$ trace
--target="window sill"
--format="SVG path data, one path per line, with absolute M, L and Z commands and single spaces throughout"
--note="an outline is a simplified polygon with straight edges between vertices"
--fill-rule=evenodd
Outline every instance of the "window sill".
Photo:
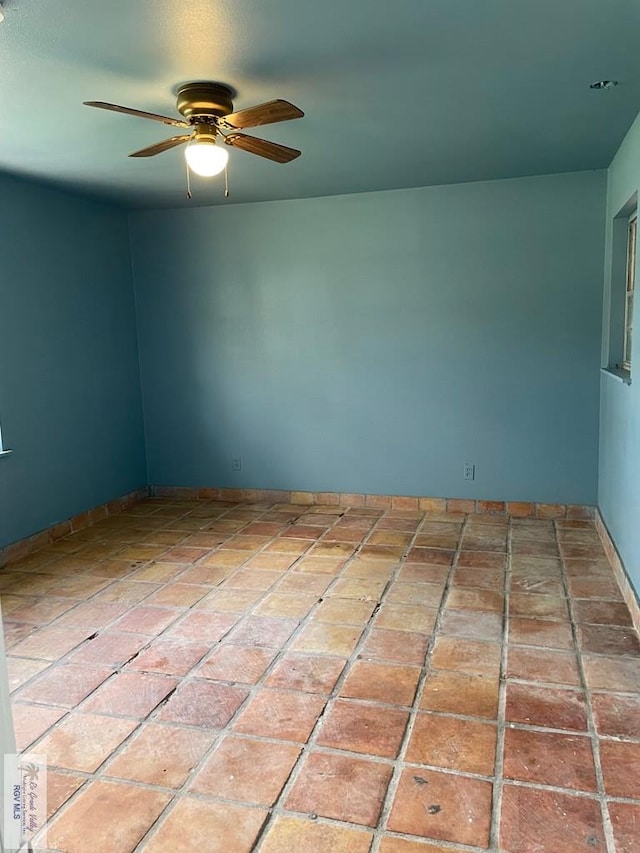
M 632 384 L 631 376 L 629 372 L 618 368 L 603 367 L 601 369 L 601 373 L 608 376 L 614 380 L 622 383 L 628 385 Z

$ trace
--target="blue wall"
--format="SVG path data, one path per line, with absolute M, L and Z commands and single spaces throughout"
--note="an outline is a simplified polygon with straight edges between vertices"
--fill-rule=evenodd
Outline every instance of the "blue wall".
M 600 473 L 598 499 L 601 514 L 636 589 L 640 591 L 640 346 L 638 341 L 640 326 L 639 308 L 636 303 L 636 332 L 633 379 L 632 385 L 624 384 L 609 374 L 603 373 L 601 378 Z M 603 364 L 606 364 L 608 333 L 608 309 L 611 283 L 610 277 L 613 218 L 640 187 L 640 116 L 630 130 L 609 169 L 607 203 L 607 247 L 605 259 L 605 312 L 603 352 Z M 640 282 L 640 275 L 636 274 L 636 282 Z
M 124 212 L 20 180 L 0 175 L 0 418 L 4 443 L 13 453 L 0 459 L 0 547 L 146 484 L 146 474 L 127 217 Z
M 132 214 L 131 225 L 150 483 L 230 486 L 470 497 L 593 504 L 596 498 L 605 172 L 582 173 L 326 198 Z M 463 462 L 476 464 L 476 481 L 463 481 Z M 242 472 L 231 471 L 231 457 L 242 456 Z

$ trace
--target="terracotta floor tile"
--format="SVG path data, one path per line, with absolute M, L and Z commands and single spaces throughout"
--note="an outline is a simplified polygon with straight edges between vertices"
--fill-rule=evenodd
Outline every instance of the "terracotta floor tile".
M 227 568 L 238 568 L 249 558 L 249 554 L 245 551 L 237 551 L 225 549 L 219 549 L 212 552 L 209 556 L 204 558 L 201 565 L 210 566 L 217 566 Z
M 489 677 L 452 672 L 443 671 L 431 673 L 426 680 L 420 703 L 420 709 L 492 719 L 497 718 L 499 689 L 498 676 Z
M 335 655 L 343 658 L 351 655 L 362 633 L 362 627 L 341 626 L 329 623 L 312 622 L 304 627 L 293 643 L 293 649 L 300 652 Z
M 525 575 L 532 579 L 548 577 L 559 579 L 562 577 L 562 562 L 557 558 L 549 557 L 523 556 L 513 555 L 511 561 L 511 570 L 516 575 Z
M 291 594 L 281 594 L 274 592 L 266 596 L 256 607 L 254 611 L 257 615 L 268 616 L 279 618 L 291 618 L 299 620 L 303 619 L 318 602 L 319 599 L 317 595 Z
M 134 672 L 118 672 L 89 697 L 83 705 L 83 712 L 144 718 L 177 687 L 178 680 L 164 675 Z
M 607 795 L 617 797 L 640 799 L 640 742 L 624 742 L 600 740 L 600 754 L 604 779 L 604 785 Z
M 583 662 L 587 684 L 592 690 L 605 690 L 640 693 L 640 659 L 600 656 L 582 655 Z
M 444 587 L 447 579 L 450 572 L 450 568 L 446 566 L 417 563 L 411 564 L 404 564 L 397 573 L 396 581 L 404 583 L 421 583 L 438 584 Z
M 28 681 L 51 665 L 49 661 L 24 658 L 14 657 L 7 654 L 7 662 L 10 692 L 14 692 Z
M 460 538 L 456 535 L 422 533 L 417 535 L 414 543 L 416 547 L 435 548 L 441 548 L 447 550 L 456 550 Z
M 253 590 L 265 592 L 271 588 L 281 577 L 281 572 L 262 570 L 253 570 L 246 568 L 242 568 L 229 576 L 222 584 L 222 589 Z
M 283 743 L 279 744 L 248 738 L 225 736 L 192 782 L 191 791 L 202 794 L 270 807 L 276 801 L 300 754 L 300 747 Z
M 376 826 L 393 770 L 392 765 L 334 754 L 311 752 L 306 758 L 285 803 L 285 808 L 293 811 L 317 814 L 321 816 L 368 826 Z
M 397 565 L 397 561 L 392 559 L 386 560 L 377 560 L 367 559 L 359 556 L 350 561 L 342 573 L 343 577 L 356 578 L 371 580 L 386 581 L 391 575 L 394 569 Z
M 596 727 L 599 734 L 607 736 L 640 738 L 640 696 L 619 696 L 607 694 L 593 693 L 591 697 Z
M 461 550 L 456 563 L 458 567 L 483 569 L 504 570 L 506 563 L 506 557 L 504 554 L 496 553 L 473 551 Z
M 293 594 L 306 593 L 321 596 L 332 582 L 333 578 L 327 574 L 322 574 L 304 573 L 302 574 L 286 573 L 273 591 L 279 594 Z M 341 578 L 333 589 L 335 590 L 342 581 Z
M 149 641 L 148 637 L 129 633 L 120 632 L 115 629 L 106 631 L 88 639 L 79 649 L 72 653 L 68 659 L 71 663 L 85 665 L 83 664 L 110 668 L 123 665 L 137 655 L 140 651 Z
M 226 613 L 230 612 L 235 613 L 242 614 L 249 610 L 264 597 L 264 592 L 257 590 L 243 590 L 218 588 L 195 604 L 195 610 L 208 610 Z
M 510 596 L 509 607 L 509 616 L 533 617 L 564 620 L 568 619 L 568 609 L 565 599 L 557 596 L 540 594 L 514 593 Z
M 612 601 L 582 600 L 578 600 L 574 602 L 574 613 L 577 622 L 583 623 L 617 625 L 618 626 L 629 627 L 633 625 L 627 605 L 623 602 Z
M 510 617 L 508 624 L 508 639 L 510 643 L 558 649 L 573 649 L 573 635 L 570 623 L 536 618 Z
M 586 732 L 588 727 L 584 697 L 582 691 L 562 690 L 512 682 L 508 682 L 506 700 L 506 720 L 513 722 L 545 727 Z
M 485 589 L 500 593 L 504 591 L 505 583 L 505 576 L 503 570 L 459 567 L 455 570 L 452 580 L 453 587 L 474 588 Z
M 161 606 L 187 608 L 192 606 L 196 602 L 210 592 L 210 587 L 203 585 L 199 585 L 176 582 L 165 586 L 155 592 L 146 599 L 146 604 L 157 606 Z
M 225 642 L 229 642 L 239 645 L 249 645 L 274 648 L 281 648 L 298 626 L 298 622 L 290 619 L 278 619 L 270 617 L 256 616 L 250 616 L 235 629 L 225 638 Z
M 326 695 L 331 693 L 346 663 L 346 659 L 307 655 L 290 652 L 282 657 L 265 681 L 266 686 Z
M 452 565 L 455 552 L 451 550 L 438 549 L 419 547 L 414 547 L 408 552 L 407 559 L 407 563 L 424 563 L 432 565 L 448 566 Z
M 463 637 L 491 642 L 501 642 L 503 629 L 503 617 L 501 613 L 483 612 L 475 610 L 454 610 L 446 608 L 444 611 L 441 623 L 441 631 L 443 635 L 453 637 Z
M 62 771 L 59 771 L 48 768 L 47 773 L 47 819 L 49 820 L 58 810 L 86 781 L 86 777 Z
M 411 533 L 388 530 L 380 530 L 372 532 L 367 541 L 370 544 L 394 545 L 403 546 L 407 546 L 411 541 L 412 537 Z
M 86 640 L 91 633 L 90 629 L 80 628 L 67 628 L 45 627 L 13 646 L 12 651 L 13 655 L 52 661 L 59 659 Z M 28 631 L 32 631 L 32 626 L 26 626 Z M 5 631 L 7 626 L 5 621 Z
M 636 853 L 640 834 L 640 804 L 622 803 L 609 803 L 609 809 L 616 846 L 616 853 Z
M 95 781 L 88 785 L 66 811 L 48 827 L 48 843 L 52 848 L 63 850 L 67 853 L 85 853 L 89 849 L 94 853 L 130 853 L 155 821 L 171 799 L 169 794 L 113 782 Z M 118 814 L 118 820 L 113 820 L 114 814 Z
M 407 749 L 405 761 L 485 775 L 492 775 L 494 767 L 496 746 L 496 726 L 482 722 L 473 722 L 434 714 L 424 713 L 417 715 Z
M 365 661 L 360 660 L 353 663 L 340 690 L 340 695 L 349 698 L 355 698 L 407 706 L 412 704 L 421 670 L 419 667 Z
M 274 650 L 251 646 L 245 647 L 232 644 L 226 644 L 219 647 L 205 660 L 198 667 L 194 674 L 200 678 L 249 684 L 255 684 L 260 678 L 278 653 Z
M 595 850 L 607 850 L 599 802 L 595 800 L 534 788 L 522 787 L 506 784 L 503 791 L 500 841 L 502 848 L 510 853 L 540 853 L 548 851 L 555 853 L 591 853 Z
M 488 847 L 492 794 L 492 783 L 467 777 L 419 769 L 404 769 L 387 824 L 389 830 L 430 838 L 478 846 L 484 848 Z
M 313 615 L 314 621 L 362 626 L 366 624 L 373 612 L 376 603 L 336 597 L 329 597 L 322 601 Z
M 70 664 L 61 664 L 50 667 L 22 690 L 17 698 L 21 701 L 25 701 L 55 705 L 71 709 L 78 704 L 104 681 L 110 674 L 109 669 L 84 666 L 77 666 Z
M 161 584 L 173 580 L 184 572 L 186 567 L 184 564 L 180 564 L 167 562 L 156 562 L 145 565 L 130 576 L 132 580 L 139 581 L 147 581 L 157 584 Z
M 234 723 L 233 727 L 236 732 L 263 737 L 294 741 L 300 743 L 306 742 L 326 702 L 325 698 L 317 695 L 276 689 L 264 688 L 256 693 Z
M 140 605 L 129 610 L 114 626 L 115 630 L 151 636 L 155 636 L 163 631 L 179 615 L 174 610 L 144 605 Z
M 498 676 L 500 665 L 501 647 L 497 644 L 447 637 L 439 637 L 435 643 L 432 659 L 433 668 L 439 670 L 449 670 L 479 675 Z
M 12 620 L 25 621 L 39 627 L 44 626 L 68 611 L 72 608 L 77 606 L 77 601 L 61 598 L 57 599 L 49 598 L 32 600 L 19 596 L 13 596 L 17 603 L 22 605 L 15 608 L 7 609 L 7 595 L 3 595 L 3 611 L 6 615 L 10 611 Z
M 546 650 L 515 646 L 509 646 L 507 662 L 507 677 L 533 681 L 580 686 L 580 679 L 575 654 L 568 652 Z
M 104 775 L 151 785 L 173 788 L 178 788 L 183 784 L 191 770 L 196 766 L 212 743 L 212 734 L 208 732 L 162 725 L 150 722 L 144 724 L 136 735 L 104 770 Z
M 291 853 L 296 850 L 318 853 L 369 853 L 372 837 L 371 833 L 340 826 L 322 823 L 309 819 L 281 816 L 277 816 L 269 828 L 260 848 L 260 853 Z
M 410 840 L 386 834 L 383 837 L 378 853 L 466 853 L 463 849 L 458 847 L 446 846 L 424 840 Z
M 127 606 L 122 604 L 104 603 L 91 601 L 78 604 L 56 621 L 55 627 L 89 628 L 94 630 L 102 628 L 111 622 L 117 619 L 127 612 Z
M 164 634 L 164 638 L 190 642 L 205 642 L 212 645 L 224 637 L 238 621 L 238 616 L 234 614 L 195 610 L 188 613 L 168 629 Z
M 385 598 L 385 602 L 389 604 L 404 604 L 416 606 L 425 606 L 435 608 L 439 607 L 442 597 L 444 589 L 443 584 L 411 583 L 394 582 L 391 586 Z
M 158 586 L 147 582 L 140 582 L 128 580 L 118 580 L 111 584 L 99 593 L 95 600 L 100 602 L 113 603 L 118 603 L 130 605 L 137 604 L 149 597 Z
M 266 553 L 283 553 L 300 556 L 312 546 L 313 541 L 308 539 L 280 536 L 275 539 L 264 549 Z M 329 556 L 333 556 L 343 553 L 338 549 L 338 545 L 334 546 L 326 545 L 319 547 L 316 556 L 323 554 Z
M 296 573 L 328 575 L 335 575 L 345 566 L 345 558 L 341 557 L 321 556 L 310 556 L 302 558 L 291 570 Z
M 14 702 L 12 707 L 13 711 L 13 718 L 17 749 L 21 752 L 26 750 L 33 742 L 39 738 L 55 723 L 65 714 L 64 709 L 45 706 Z
M 421 607 L 407 605 L 383 604 L 373 623 L 378 628 L 396 630 L 403 630 L 428 634 L 432 632 L 438 613 L 437 608 Z
M 578 636 L 580 647 L 584 652 L 609 655 L 628 655 L 636 657 L 640 656 L 640 641 L 633 628 L 628 628 L 586 624 L 578 627 Z
M 205 655 L 211 649 L 211 644 L 207 642 L 188 642 L 179 638 L 171 639 L 162 636 L 153 640 L 150 645 L 134 658 L 127 666 L 127 670 L 161 673 L 168 675 L 182 676 L 187 674 Z
M 429 644 L 430 636 L 420 633 L 374 628 L 369 634 L 362 648 L 361 657 L 366 658 L 373 658 L 400 663 L 423 665 Z
M 209 566 L 202 563 L 197 565 L 186 568 L 183 565 L 183 570 L 179 578 L 180 582 L 184 584 L 193 584 L 199 586 L 203 585 L 212 588 L 220 584 L 237 570 L 231 567 Z
M 69 716 L 58 724 L 41 742 L 38 747 L 42 754 L 46 754 L 48 763 L 53 766 L 90 773 L 95 771 L 138 725 L 136 721 L 89 714 L 76 713 Z
M 596 791 L 597 788 L 590 739 L 576 735 L 537 732 L 507 728 L 505 733 L 504 768 L 504 778 L 587 791 Z
M 612 575 L 608 577 L 603 576 L 579 577 L 568 577 L 568 584 L 570 594 L 577 599 L 605 599 L 622 601 L 622 595 L 619 587 L 614 577 Z
M 249 694 L 248 688 L 201 680 L 190 680 L 183 683 L 154 716 L 157 721 L 174 723 L 211 729 L 221 729 L 228 723 Z
M 557 597 L 563 597 L 565 593 L 563 582 L 559 579 L 549 577 L 537 578 L 539 577 L 530 578 L 526 575 L 511 575 L 511 592 L 523 594 L 539 594 Z
M 407 712 L 375 705 L 363 704 L 352 700 L 338 699 L 326 713 L 317 738 L 318 745 L 390 758 L 397 756 L 408 719 Z

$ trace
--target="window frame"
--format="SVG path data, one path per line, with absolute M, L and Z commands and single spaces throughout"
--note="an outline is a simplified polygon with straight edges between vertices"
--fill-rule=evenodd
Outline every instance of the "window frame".
M 626 372 L 631 373 L 633 350 L 633 305 L 637 260 L 637 235 L 638 213 L 636 209 L 629 218 L 627 225 L 626 274 L 624 309 L 623 342 L 623 353 L 621 367 Z

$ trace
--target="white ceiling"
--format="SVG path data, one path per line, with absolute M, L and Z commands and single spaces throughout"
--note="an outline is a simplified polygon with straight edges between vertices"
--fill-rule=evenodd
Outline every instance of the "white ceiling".
M 228 83 L 237 91 L 236 110 L 274 98 L 288 99 L 306 111 L 304 119 L 257 129 L 256 134 L 303 150 L 302 158 L 282 166 L 240 151 L 230 151 L 231 202 L 336 194 L 606 167 L 640 107 L 640 2 L 630 0 L 305 0 L 4 0 L 5 21 L 0 26 L 0 168 L 136 207 L 186 205 L 183 152 L 178 148 L 148 160 L 128 160 L 127 154 L 175 133 L 161 124 L 83 107 L 83 100 L 104 100 L 174 116 L 177 86 L 193 79 Z M 225 203 L 220 178 L 194 181 L 194 204 Z M 613 91 L 594 92 L 588 84 L 603 77 L 621 81 Z

